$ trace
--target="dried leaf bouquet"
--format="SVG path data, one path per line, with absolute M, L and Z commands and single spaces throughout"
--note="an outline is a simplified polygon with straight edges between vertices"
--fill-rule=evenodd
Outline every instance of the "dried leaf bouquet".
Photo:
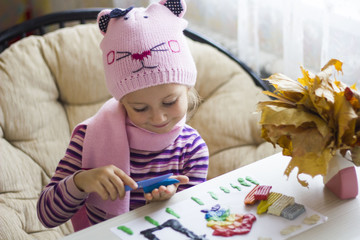
M 307 174 L 313 177 L 317 175 L 325 176 L 328 169 L 328 163 L 338 149 L 343 156 L 347 150 L 351 152 L 352 160 L 355 165 L 360 166 L 360 93 L 356 90 L 355 86 L 349 87 L 332 77 L 335 68 L 338 73 L 342 71 L 342 62 L 333 58 L 322 68 L 320 73 L 315 75 L 301 67 L 303 77 L 295 81 L 282 74 L 274 74 L 267 79 L 275 88 L 274 92 L 263 92 L 275 100 L 259 102 L 258 109 L 261 113 L 262 137 L 267 141 L 282 148 L 283 155 L 292 156 L 291 160 L 285 171 L 285 175 L 289 176 L 294 168 L 298 166 L 298 181 L 304 186 L 308 186 L 307 182 L 299 178 L 300 173 Z

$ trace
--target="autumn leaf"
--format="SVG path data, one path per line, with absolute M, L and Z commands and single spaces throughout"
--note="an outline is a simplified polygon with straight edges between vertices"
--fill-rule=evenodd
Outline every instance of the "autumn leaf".
M 336 70 L 342 72 L 342 67 L 343 63 L 340 61 L 336 59 L 333 59 L 329 60 L 327 64 L 324 65 L 321 69 L 321 71 L 325 71 L 331 67 L 332 66 L 334 66 Z
M 308 185 L 309 184 L 305 181 L 300 179 L 299 175 L 302 174 L 306 174 L 312 176 L 310 177 L 314 177 L 317 175 L 321 175 L 325 176 L 327 172 L 328 168 L 328 164 L 330 160 L 333 156 L 330 149 L 326 149 L 322 152 L 316 153 L 312 152 L 308 152 L 305 156 L 299 157 L 292 157 L 291 161 L 290 162 L 285 171 L 285 175 L 289 177 L 291 172 L 295 169 L 293 168 L 298 168 L 298 172 L 297 177 L 299 182 L 302 186 L 307 187 Z

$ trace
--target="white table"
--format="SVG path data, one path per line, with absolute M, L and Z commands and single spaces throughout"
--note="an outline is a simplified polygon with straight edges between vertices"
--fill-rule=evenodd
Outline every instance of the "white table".
M 285 169 L 290 159 L 289 157 L 284 157 L 279 153 L 210 180 L 204 183 L 178 193 L 169 200 L 165 202 L 153 203 L 78 232 L 72 234 L 64 238 L 64 240 L 96 239 L 119 240 L 117 236 L 109 230 L 110 228 L 124 224 L 136 218 L 142 218 L 147 215 L 171 205 L 189 198 L 199 191 L 211 191 L 214 185 L 220 185 L 224 183 L 229 183 L 229 179 L 241 176 L 256 176 L 256 180 L 275 186 L 280 187 L 282 192 L 295 197 L 296 201 L 305 205 L 328 217 L 328 221 L 296 236 L 290 239 L 347 239 L 360 239 L 360 197 L 348 200 L 340 200 L 331 192 L 325 188 L 321 177 L 308 178 L 309 188 L 304 188 L 297 182 L 296 173 L 297 169 L 292 172 L 289 179 L 283 175 Z M 357 167 L 357 175 L 360 184 L 360 171 Z

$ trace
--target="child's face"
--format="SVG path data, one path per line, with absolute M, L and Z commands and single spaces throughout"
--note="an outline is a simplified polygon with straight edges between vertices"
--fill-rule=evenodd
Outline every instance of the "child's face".
M 135 91 L 124 96 L 121 101 L 124 106 L 131 121 L 136 125 L 149 131 L 157 133 L 166 133 L 172 130 L 173 127 L 183 118 L 187 111 L 188 103 L 187 93 L 188 89 L 186 86 L 177 84 L 164 84 Z

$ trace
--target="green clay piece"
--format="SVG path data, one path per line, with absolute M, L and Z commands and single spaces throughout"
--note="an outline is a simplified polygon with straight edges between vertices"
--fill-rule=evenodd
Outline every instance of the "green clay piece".
M 213 192 L 210 191 L 208 192 L 213 199 L 218 200 L 218 199 L 217 195 Z
M 148 216 L 143 217 L 145 218 L 145 220 L 152 224 L 156 226 L 157 226 L 161 225 L 155 220 Z
M 255 180 L 248 176 L 247 175 L 246 180 L 256 185 L 259 185 L 259 183 Z
M 166 208 L 166 212 L 176 217 L 176 218 L 180 218 L 181 217 L 170 208 Z
M 126 233 L 130 235 L 133 235 L 133 231 L 129 228 L 125 226 L 119 226 L 117 229 L 121 230 Z
M 220 186 L 220 188 L 223 192 L 228 193 L 230 193 L 230 190 L 224 187 Z
M 252 186 L 248 183 L 242 178 L 238 178 L 238 182 L 243 186 L 249 187 Z
M 237 185 L 235 185 L 231 183 L 230 182 L 231 187 L 237 189 L 239 191 L 241 191 L 241 187 Z
M 200 199 L 195 197 L 191 197 L 191 199 L 200 205 L 204 205 L 204 204 Z

